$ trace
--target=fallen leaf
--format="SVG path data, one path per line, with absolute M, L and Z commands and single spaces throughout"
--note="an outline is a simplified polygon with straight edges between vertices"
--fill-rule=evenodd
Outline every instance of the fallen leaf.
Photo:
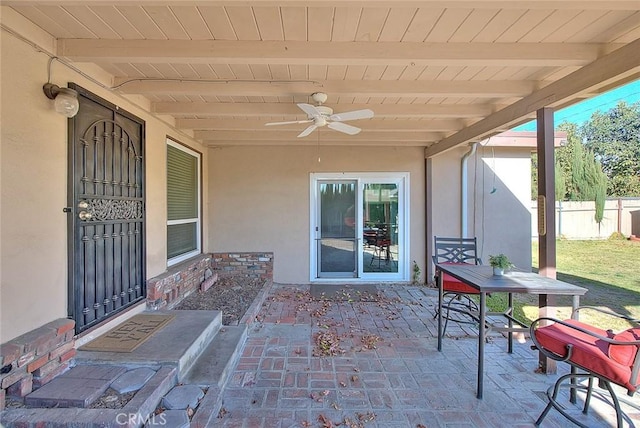
M 333 428 L 334 426 L 333 422 L 322 414 L 321 413 L 318 417 L 318 421 L 322 424 L 322 428 Z

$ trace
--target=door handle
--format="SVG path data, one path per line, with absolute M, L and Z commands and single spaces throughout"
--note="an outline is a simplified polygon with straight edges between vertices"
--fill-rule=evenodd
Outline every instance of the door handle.
M 92 218 L 92 214 L 90 212 L 84 211 L 80 211 L 78 214 L 78 216 L 81 220 L 86 221 L 91 219 Z

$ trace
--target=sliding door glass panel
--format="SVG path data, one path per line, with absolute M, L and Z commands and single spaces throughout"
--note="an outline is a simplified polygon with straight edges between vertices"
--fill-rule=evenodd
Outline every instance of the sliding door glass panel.
M 362 202 L 363 210 L 363 244 L 362 249 L 363 273 L 369 273 L 378 272 L 397 273 L 399 256 L 399 238 L 398 233 L 400 226 L 399 222 L 398 201 L 399 191 L 397 183 L 368 183 L 363 186 Z
M 357 182 L 353 180 L 345 181 L 318 181 L 319 207 L 319 221 L 316 241 L 318 258 L 318 277 L 352 277 L 357 276 L 357 231 L 356 195 Z

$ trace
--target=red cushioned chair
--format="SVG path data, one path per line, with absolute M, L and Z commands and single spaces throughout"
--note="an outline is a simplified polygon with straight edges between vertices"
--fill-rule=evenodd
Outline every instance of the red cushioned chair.
M 446 330 L 447 324 L 449 320 L 460 323 L 475 324 L 479 322 L 477 302 L 469 296 L 479 294 L 476 289 L 445 273 L 443 279 L 443 317 L 444 321 L 443 335 Z M 434 236 L 434 253 L 432 257 L 434 264 L 483 264 L 477 253 L 477 238 L 458 238 L 440 237 Z M 437 307 L 434 318 L 438 316 Z M 436 273 L 437 282 L 439 273 Z
M 640 385 L 640 321 L 610 311 L 588 306 L 584 306 L 576 310 L 593 310 L 629 321 L 633 327 L 615 335 L 611 330 L 605 330 L 586 324 L 575 319 L 561 320 L 543 317 L 532 322 L 530 333 L 535 347 L 551 359 L 567 362 L 572 368 L 571 373 L 560 377 L 547 392 L 550 401 L 535 424 L 539 425 L 553 407 L 578 426 L 587 427 L 571 416 L 556 399 L 561 387 L 587 391 L 583 413 L 587 413 L 595 379 L 599 380 L 599 387 L 608 390 L 616 412 L 618 427 L 622 427 L 623 414 L 620 407 L 619 399 L 612 388 L 611 383 L 618 385 L 626 389 L 629 396 L 633 396 Z M 579 379 L 589 379 L 586 386 L 575 382 Z M 547 325 L 540 326 L 541 321 L 551 322 Z

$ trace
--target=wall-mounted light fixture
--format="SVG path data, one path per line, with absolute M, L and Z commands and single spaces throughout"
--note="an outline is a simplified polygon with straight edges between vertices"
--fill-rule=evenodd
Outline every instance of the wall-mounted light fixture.
M 47 83 L 43 85 L 43 90 L 46 96 L 50 99 L 55 100 L 55 111 L 69 118 L 74 117 L 78 112 L 79 108 L 78 93 L 73 89 L 61 87 L 51 83 Z

